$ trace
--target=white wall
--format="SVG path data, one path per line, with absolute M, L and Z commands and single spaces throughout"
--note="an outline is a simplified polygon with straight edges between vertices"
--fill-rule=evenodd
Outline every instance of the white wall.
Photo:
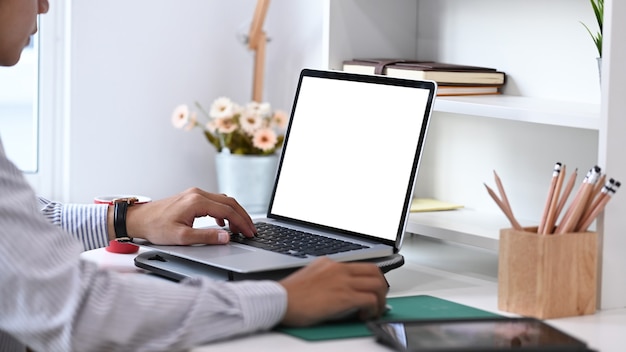
M 210 191 L 216 191 L 214 172 L 214 151 L 198 130 L 186 132 L 172 128 L 169 115 L 177 104 L 198 101 L 207 106 L 217 96 L 228 96 L 243 103 L 251 100 L 253 55 L 237 38 L 238 34 L 246 33 L 256 5 L 255 0 L 193 0 L 177 1 L 161 0 L 107 1 L 81 0 L 72 2 L 71 71 L 69 129 L 69 166 L 67 174 L 69 188 L 65 202 L 90 202 L 97 194 L 136 193 L 158 198 L 169 196 L 192 186 L 198 186 Z M 264 98 L 277 108 L 290 109 L 299 72 L 303 67 L 322 68 L 322 3 L 304 0 L 273 0 L 270 5 L 265 27 L 271 40 L 267 49 Z
M 418 1 L 418 34 L 417 59 L 494 67 L 507 73 L 507 82 L 504 88 L 505 94 L 554 100 L 596 104 L 600 102 L 600 89 L 596 59 L 597 53 L 591 38 L 581 22 L 595 28 L 595 21 L 592 8 L 587 0 L 531 0 L 509 1 L 475 0 L 471 1 L 446 0 Z M 566 164 L 568 174 L 578 167 L 578 185 L 590 167 L 598 163 L 598 131 L 509 121 L 466 115 L 457 115 L 436 112 L 433 116 L 425 148 L 423 162 L 415 195 L 435 198 L 464 204 L 466 208 L 488 210 L 497 214 L 502 213 L 486 192 L 483 183 L 493 186 L 493 170 L 497 171 L 508 191 L 509 201 L 519 219 L 540 219 L 553 164 L 558 161 Z
M 432 1 L 419 1 L 418 12 L 418 60 L 440 60 L 445 62 L 494 67 L 507 73 L 507 81 L 503 91 L 507 94 L 566 101 L 599 103 L 600 95 L 596 57 L 597 51 L 589 34 L 582 23 L 586 24 L 594 31 L 597 26 L 589 0 L 536 0 L 506 1 L 476 0 L 470 1 L 442 0 Z

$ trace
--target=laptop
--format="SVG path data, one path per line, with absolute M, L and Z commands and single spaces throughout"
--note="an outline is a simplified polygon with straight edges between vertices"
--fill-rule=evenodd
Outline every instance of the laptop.
M 354 261 L 388 257 L 398 253 L 402 244 L 421 157 L 436 92 L 436 82 L 409 80 L 376 75 L 364 75 L 333 71 L 303 69 L 300 74 L 284 143 L 266 216 L 255 220 L 258 230 L 267 226 L 300 231 L 295 238 L 302 239 L 305 233 L 323 236 L 341 244 L 350 243 L 339 252 L 324 250 L 320 252 L 290 251 L 280 253 L 266 249 L 263 245 L 251 246 L 239 235 L 226 245 L 163 246 L 146 243 L 141 245 L 173 257 L 235 273 L 255 273 L 303 267 L 323 254 L 337 261 Z

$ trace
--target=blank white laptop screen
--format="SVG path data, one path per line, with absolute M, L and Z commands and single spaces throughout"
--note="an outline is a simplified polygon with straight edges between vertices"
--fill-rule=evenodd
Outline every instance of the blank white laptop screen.
M 393 241 L 397 238 L 403 210 L 412 195 L 412 183 L 420 153 L 416 153 L 424 139 L 419 135 L 425 132 L 424 119 L 429 117 L 429 89 L 304 76 L 294 106 L 293 116 L 289 129 L 279 173 L 268 216 L 274 215 Z

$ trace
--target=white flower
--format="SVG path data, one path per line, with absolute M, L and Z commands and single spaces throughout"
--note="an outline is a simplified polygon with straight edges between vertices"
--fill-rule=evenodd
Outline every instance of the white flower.
M 212 105 L 210 109 L 209 115 L 211 118 L 218 119 L 229 118 L 233 116 L 235 112 L 236 107 L 234 103 L 228 98 L 224 97 L 220 97 L 215 100 Z
M 183 127 L 185 131 L 189 131 L 193 129 L 197 124 L 197 113 L 195 112 L 190 112 L 192 113 L 188 115 L 188 123 Z
M 193 128 L 196 124 L 195 114 L 191 115 L 189 113 L 189 107 L 184 104 L 177 106 L 172 114 L 172 125 L 177 128 L 184 128 L 185 130 L 189 130 Z
M 256 114 L 245 113 L 244 115 L 240 116 L 239 120 L 242 130 L 249 135 L 253 135 L 255 131 L 262 127 L 264 120 Z
M 226 134 L 234 132 L 237 128 L 237 124 L 235 120 L 231 118 L 220 118 L 215 120 L 215 123 L 217 127 L 217 131 L 220 133 Z
M 205 124 L 205 129 L 210 132 L 212 133 L 216 133 L 217 131 L 217 125 L 216 120 L 211 120 Z
M 253 113 L 258 116 L 262 117 L 270 115 L 271 111 L 271 106 L 269 103 L 265 102 L 263 103 L 259 103 L 254 101 L 249 103 L 246 107 L 246 111 L 249 112 Z
M 281 110 L 277 110 L 272 117 L 271 122 L 272 126 L 276 126 L 280 129 L 285 129 L 287 125 L 288 121 L 287 113 Z
M 256 131 L 253 136 L 253 146 L 264 151 L 268 151 L 275 147 L 277 142 L 277 138 L 276 134 L 272 129 L 268 128 L 263 128 Z

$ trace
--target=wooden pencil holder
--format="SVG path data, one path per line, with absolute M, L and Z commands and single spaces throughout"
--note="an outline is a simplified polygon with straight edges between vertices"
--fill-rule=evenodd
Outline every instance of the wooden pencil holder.
M 593 232 L 542 235 L 537 233 L 537 227 L 520 230 L 511 229 L 500 229 L 498 281 L 498 310 L 544 319 L 584 315 L 595 313 L 597 302 L 598 238 L 597 233 Z

